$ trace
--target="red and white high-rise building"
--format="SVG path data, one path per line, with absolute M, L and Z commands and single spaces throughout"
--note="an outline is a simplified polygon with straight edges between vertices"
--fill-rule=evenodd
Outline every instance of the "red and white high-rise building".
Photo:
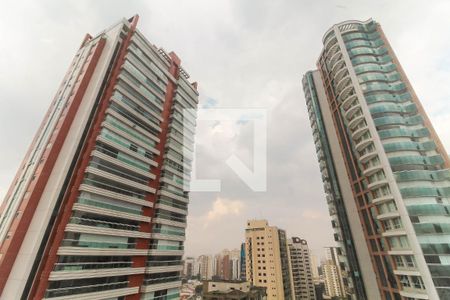
M 1 207 L 0 216 L 0 299 L 177 299 L 179 292 L 188 199 L 184 186 L 189 181 L 198 94 L 196 83 L 191 83 L 176 54 L 154 46 L 137 29 L 138 16 L 125 19 L 94 37 L 86 35 L 30 147 Z

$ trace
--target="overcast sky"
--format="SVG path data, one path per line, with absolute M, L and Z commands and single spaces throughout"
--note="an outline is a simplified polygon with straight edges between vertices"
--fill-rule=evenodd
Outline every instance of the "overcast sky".
M 243 240 L 246 220 L 250 218 L 267 218 L 271 224 L 287 230 L 289 236 L 299 236 L 307 239 L 314 252 L 321 254 L 323 246 L 333 245 L 331 228 L 301 86 L 301 77 L 306 71 L 313 69 L 322 47 L 322 35 L 333 24 L 350 19 L 366 20 L 371 17 L 380 22 L 445 146 L 450 150 L 450 1 L 274 1 L 268 0 L 242 1 L 115 1 L 111 0 L 41 1 L 2 1 L 0 11 L 0 149 L 0 198 L 3 198 L 57 88 L 85 33 L 95 34 L 124 17 L 140 14 L 139 30 L 154 44 L 177 53 L 192 79 L 199 82 L 200 106 L 220 108 L 265 108 L 268 114 L 267 192 L 253 192 L 224 162 L 234 153 L 252 168 L 252 122 L 235 124 L 224 122 L 212 126 L 210 122 L 198 122 L 196 165 L 200 179 L 222 179 L 222 191 L 213 193 L 192 193 L 189 211 L 186 248 L 187 255 L 213 254 L 225 248 L 237 248 Z

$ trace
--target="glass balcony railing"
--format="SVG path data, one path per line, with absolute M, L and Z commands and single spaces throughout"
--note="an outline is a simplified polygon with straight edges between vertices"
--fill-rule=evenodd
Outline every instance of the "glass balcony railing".
M 163 199 L 159 199 L 157 203 L 158 203 L 170 206 L 176 208 L 184 210 L 186 210 L 188 209 L 187 204 L 179 204 L 175 203 L 172 201 L 167 200 Z
M 137 215 L 141 215 L 142 211 L 140 210 L 129 208 L 124 207 L 116 205 L 114 205 L 89 199 L 79 197 L 77 201 L 79 203 L 97 207 L 102 208 L 128 213 Z
M 182 236 L 186 236 L 185 235 L 184 231 L 180 231 L 165 229 L 158 228 L 154 228 L 152 232 L 155 233 L 170 235 Z
M 54 289 L 47 289 L 45 294 L 45 298 L 49 298 L 67 296 L 77 294 L 91 293 L 108 290 L 118 289 L 127 287 L 129 282 L 125 281 L 126 282 L 120 282 L 100 284 L 84 286 L 74 287 L 70 287 Z
M 159 250 L 176 250 L 174 251 L 184 250 L 184 246 L 180 245 L 152 245 L 151 244 L 150 249 Z
M 122 268 L 127 268 L 132 266 L 132 262 L 131 261 L 129 262 L 85 262 L 63 263 L 56 263 L 54 269 L 54 271 L 72 271 L 91 270 L 99 269 Z
M 170 277 L 155 278 L 145 279 L 144 281 L 144 285 L 150 285 L 164 283 L 177 281 L 181 280 L 181 277 L 179 276 L 168 276 Z
M 183 261 L 181 260 L 167 260 L 165 261 L 147 261 L 147 264 L 145 264 L 149 267 L 153 267 L 170 266 L 174 266 L 183 265 Z
M 71 239 L 63 239 L 61 246 L 74 247 L 96 248 L 103 248 L 124 249 L 134 249 L 136 245 L 136 243 L 129 243 L 107 242 L 101 242 L 87 241 Z
M 139 226 L 132 225 L 119 223 L 110 222 L 92 219 L 75 217 L 71 217 L 68 223 L 75 224 L 89 226 L 98 227 L 108 229 L 114 229 L 132 231 L 139 231 Z
M 106 118 L 107 123 L 121 131 L 129 135 L 147 145 L 151 147 L 155 147 L 156 146 L 156 142 L 145 136 L 136 131 L 129 128 L 110 115 L 109 114 Z
M 117 193 L 132 197 L 143 199 L 145 198 L 145 193 L 136 191 L 134 190 L 122 188 L 116 185 L 107 183 L 101 181 L 89 179 L 90 178 L 86 178 L 83 180 L 83 184 L 87 184 L 96 187 L 108 190 Z

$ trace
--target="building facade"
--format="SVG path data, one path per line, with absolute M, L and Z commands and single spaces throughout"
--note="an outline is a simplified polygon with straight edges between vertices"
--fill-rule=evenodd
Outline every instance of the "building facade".
M 292 276 L 290 272 L 290 263 L 286 236 L 284 231 L 274 226 L 270 226 L 266 220 L 251 220 L 247 222 L 245 250 L 246 258 L 246 278 L 252 285 L 266 288 L 268 300 L 274 300 L 293 299 L 292 282 Z
M 209 255 L 202 255 L 198 257 L 196 267 L 197 265 L 197 270 L 200 280 L 209 280 L 214 276 L 213 257 Z
M 293 237 L 288 240 L 288 242 L 290 259 L 291 263 L 291 267 L 293 286 L 294 295 L 296 300 L 304 299 L 307 300 L 315 300 L 315 294 L 312 270 L 311 260 L 309 248 L 306 240 L 297 237 Z
M 240 249 L 240 275 L 238 279 L 241 280 L 246 281 L 246 256 L 245 247 L 246 243 L 242 243 Z
M 326 258 L 324 262 L 322 262 L 321 267 L 325 288 L 325 295 L 332 297 L 347 297 L 349 294 L 348 288 L 348 284 L 345 283 L 348 278 L 344 277 L 344 273 L 343 269 L 339 260 L 340 255 L 339 254 L 340 248 L 336 247 L 326 247 Z
M 137 29 L 138 16 L 123 20 L 94 37 L 86 35 L 33 141 L 1 208 L 0 225 L 0 290 L 2 299 L 62 299 L 66 297 L 114 299 L 178 299 L 179 292 L 188 199 L 188 194 L 184 188 L 189 179 L 198 95 L 195 84 L 188 81 L 189 76 L 181 66 L 181 61 L 174 52 L 168 53 L 150 43 Z
M 323 40 L 324 47 L 317 62 L 318 70 L 306 74 L 302 79 L 315 142 L 336 239 L 340 244 L 344 272 L 349 272 L 349 283 L 352 292 L 359 299 L 450 299 L 450 249 L 449 245 L 450 233 L 450 161 L 446 152 L 386 37 L 378 23 L 369 20 L 365 22 L 355 21 L 343 22 L 334 26 L 325 33 Z
M 207 300 L 267 300 L 265 288 L 261 287 L 252 286 L 249 282 L 243 281 L 231 280 L 233 281 L 223 280 L 214 280 L 210 281 L 203 281 L 203 288 L 202 299 Z
M 195 274 L 196 275 L 194 271 L 195 265 L 195 259 L 192 257 L 186 257 L 184 260 L 183 276 L 188 279 L 192 278 Z
M 322 271 L 324 280 L 324 296 L 328 297 L 330 299 L 334 297 L 340 298 L 344 297 L 344 296 L 340 287 L 339 277 L 338 272 L 338 266 L 328 261 L 325 261 L 321 266 Z

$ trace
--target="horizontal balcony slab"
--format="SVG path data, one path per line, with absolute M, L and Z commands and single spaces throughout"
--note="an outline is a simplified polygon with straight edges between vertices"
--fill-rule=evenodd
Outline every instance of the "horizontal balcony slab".
M 74 279 L 97 278 L 102 277 L 121 276 L 137 274 L 141 274 L 145 273 L 146 267 L 142 267 L 140 268 L 117 268 L 99 269 L 85 270 L 63 271 L 53 271 L 50 273 L 49 280 L 54 281 Z
M 150 233 L 137 231 L 125 230 L 102 227 L 89 226 L 68 223 L 65 229 L 66 232 L 74 232 L 92 234 L 115 236 L 130 237 L 139 238 L 150 239 Z
M 57 253 L 58 255 L 73 256 L 148 256 L 148 249 L 127 249 L 105 248 L 98 248 L 78 247 L 74 247 L 64 246 L 59 248 Z
M 147 293 L 148 292 L 152 292 L 165 289 L 169 289 L 174 288 L 181 287 L 181 281 L 176 281 L 172 282 L 162 283 L 147 285 L 145 285 L 141 287 L 141 292 Z
M 150 217 L 134 214 L 118 211 L 110 209 L 96 207 L 96 206 L 82 204 L 78 203 L 75 203 L 73 209 L 76 210 L 80 211 L 94 213 L 109 216 L 125 219 L 134 220 L 144 222 L 150 222 L 151 218 Z
M 139 287 L 128 287 L 130 288 L 125 288 L 109 290 L 90 293 L 85 293 L 66 296 L 46 298 L 43 298 L 43 300 L 80 300 L 78 299 L 89 300 L 108 299 L 115 298 L 137 294 L 139 291 Z

